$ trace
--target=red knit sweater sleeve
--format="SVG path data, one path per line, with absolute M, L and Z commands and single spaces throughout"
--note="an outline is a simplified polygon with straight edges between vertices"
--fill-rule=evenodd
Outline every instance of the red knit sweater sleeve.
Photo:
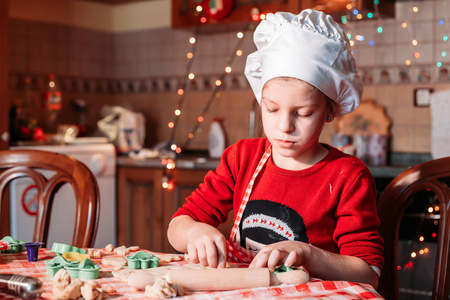
M 368 169 L 364 169 L 343 194 L 337 208 L 336 213 L 337 222 L 333 238 L 340 250 L 340 254 L 355 256 L 364 260 L 371 265 L 377 266 L 381 269 L 384 261 L 382 256 L 383 246 L 383 242 L 378 233 L 377 229 L 380 223 L 377 214 L 375 197 L 376 193 L 372 175 Z

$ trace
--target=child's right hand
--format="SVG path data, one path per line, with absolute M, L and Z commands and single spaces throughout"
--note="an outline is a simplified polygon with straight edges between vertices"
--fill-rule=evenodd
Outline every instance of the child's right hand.
M 212 226 L 204 223 L 194 221 L 187 231 L 188 237 L 186 246 L 189 258 L 194 263 L 199 263 L 205 266 L 216 268 L 226 268 L 226 240 L 222 233 L 219 230 Z

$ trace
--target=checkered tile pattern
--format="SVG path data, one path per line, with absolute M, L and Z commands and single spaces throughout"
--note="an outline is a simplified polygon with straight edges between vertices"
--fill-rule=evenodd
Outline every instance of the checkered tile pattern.
M 195 300 L 200 299 L 245 299 L 249 298 L 258 299 L 340 299 L 382 299 L 373 288 L 367 285 L 338 281 L 323 281 L 315 279 L 305 284 L 297 285 L 283 285 L 268 287 L 216 292 L 204 292 L 188 293 L 183 297 L 179 297 L 175 299 Z M 8 254 L 0 253 L 0 273 L 13 273 L 31 276 L 41 279 L 44 284 L 44 292 L 41 297 L 44 299 L 54 299 L 52 291 L 52 280 L 47 274 L 44 261 L 54 258 L 55 254 L 47 249 L 39 249 L 38 262 L 28 262 L 26 252 L 13 254 Z M 100 276 L 97 280 L 104 287 L 108 287 L 114 289 L 115 293 L 110 294 L 111 299 L 123 300 L 134 299 L 145 299 L 142 291 L 136 291 L 129 287 L 127 283 L 110 275 L 113 267 L 101 265 Z M 0 292 L 0 300 L 20 300 L 21 298 L 6 294 Z M 101 260 L 92 259 L 100 265 Z M 185 261 L 180 261 L 179 264 L 185 264 Z

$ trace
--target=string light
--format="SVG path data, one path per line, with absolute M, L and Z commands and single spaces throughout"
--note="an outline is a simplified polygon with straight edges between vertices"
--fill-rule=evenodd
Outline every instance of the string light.
M 195 44 L 196 42 L 196 38 L 195 37 L 191 37 L 189 40 L 189 41 L 191 44 Z
M 417 46 L 418 43 L 417 40 L 413 39 L 412 41 L 412 45 Z
M 412 9 L 413 12 L 416 13 L 419 11 L 418 7 L 416 6 L 415 5 Z

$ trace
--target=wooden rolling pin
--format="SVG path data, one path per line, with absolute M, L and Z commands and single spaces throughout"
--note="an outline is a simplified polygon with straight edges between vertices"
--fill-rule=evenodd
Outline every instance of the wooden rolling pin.
M 225 268 L 223 269 L 177 269 L 169 270 L 165 277 L 168 283 L 174 283 L 179 285 L 185 289 L 202 291 L 203 290 L 226 290 L 250 288 L 263 287 L 275 284 L 299 284 L 307 282 L 310 279 L 308 273 L 302 270 L 296 270 L 280 273 L 271 273 L 268 268 Z

